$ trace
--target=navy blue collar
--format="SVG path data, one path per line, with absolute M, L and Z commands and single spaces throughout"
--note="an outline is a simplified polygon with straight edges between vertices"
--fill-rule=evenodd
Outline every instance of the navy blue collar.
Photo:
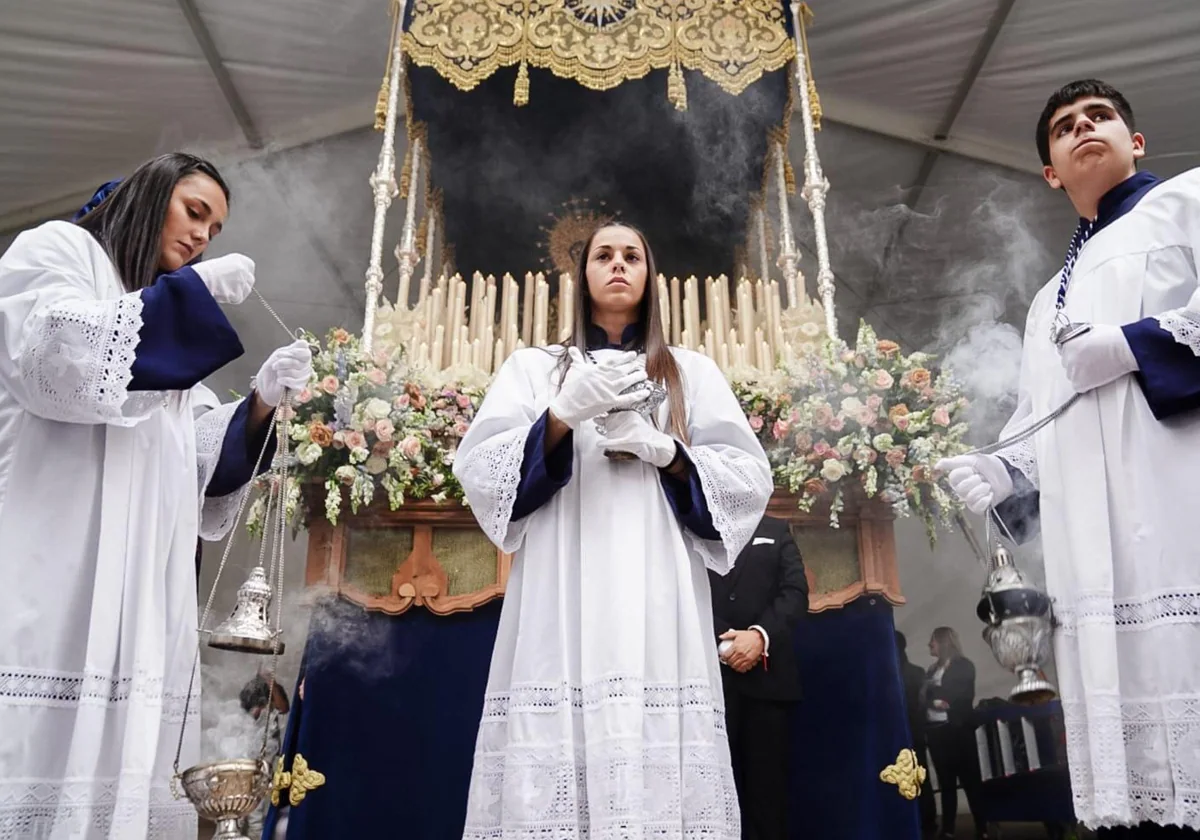
M 587 349 L 591 350 L 606 349 L 613 349 L 636 350 L 641 349 L 643 343 L 640 336 L 638 324 L 634 323 L 626 326 L 623 330 L 620 345 L 611 343 L 605 330 L 594 324 L 588 326 L 586 335 L 587 341 Z
M 1093 235 L 1132 210 L 1151 188 L 1160 183 L 1161 179 L 1149 172 L 1139 171 L 1111 189 L 1101 199 L 1098 206 L 1098 213 L 1093 226 Z

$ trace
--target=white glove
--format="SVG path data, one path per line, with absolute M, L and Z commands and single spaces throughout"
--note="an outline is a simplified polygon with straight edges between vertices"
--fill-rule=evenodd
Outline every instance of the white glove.
M 935 466 L 936 470 L 946 473 L 950 487 L 972 513 L 983 514 L 990 507 L 1000 503 L 1012 495 L 1014 487 L 1004 460 L 995 455 L 985 454 L 974 454 L 953 457 L 939 461 Z
M 637 362 L 637 354 L 633 352 L 623 353 L 601 364 L 592 364 L 585 360 L 577 348 L 571 347 L 568 351 L 571 363 L 560 389 L 549 405 L 550 413 L 574 430 L 583 422 L 615 408 L 620 409 L 628 408 L 645 398 L 645 393 L 637 392 L 621 396 L 623 390 L 646 380 L 647 376 L 644 366 Z
M 676 441 L 672 437 L 654 428 L 644 416 L 635 411 L 619 411 L 609 415 L 605 422 L 606 434 L 600 438 L 598 445 L 607 450 L 623 451 L 634 455 L 641 460 L 660 468 L 667 468 L 677 455 Z
M 1138 365 L 1122 329 L 1111 325 L 1093 325 L 1090 331 L 1060 346 L 1061 361 L 1068 379 L 1077 393 L 1085 393 L 1112 382 L 1138 370 Z
M 212 296 L 218 303 L 233 304 L 240 304 L 247 298 L 255 283 L 255 264 L 251 259 L 241 254 L 234 253 L 198 263 L 192 267 L 199 276 Z
M 282 399 L 284 389 L 297 393 L 304 388 L 313 376 L 311 349 L 306 341 L 299 340 L 291 344 L 276 350 L 271 354 L 261 368 L 255 380 L 255 389 L 263 402 L 272 407 L 277 406 Z

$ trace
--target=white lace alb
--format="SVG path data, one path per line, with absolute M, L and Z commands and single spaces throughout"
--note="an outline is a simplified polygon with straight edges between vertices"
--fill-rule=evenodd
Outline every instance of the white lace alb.
M 477 745 L 464 840 L 627 840 L 634 837 L 650 840 L 736 840 L 740 836 L 736 794 L 729 765 L 723 711 L 708 682 L 684 686 L 646 685 L 635 677 L 614 677 L 586 685 L 521 685 L 506 694 L 487 696 Z
M 515 552 L 521 545 L 527 524 L 526 520 L 512 522 L 511 518 L 519 487 L 525 446 L 532 424 L 510 429 L 479 442 L 464 455 L 460 451 L 452 470 L 466 491 L 472 510 L 480 527 L 493 543 L 508 553 Z
M 995 454 L 1008 464 L 1022 473 L 1029 482 L 1036 488 L 1040 487 L 1036 451 L 1033 438 L 1029 438 L 999 451 Z
M 728 574 L 742 550 L 752 537 L 762 517 L 764 499 L 769 498 L 773 489 L 769 471 L 762 471 L 757 460 L 745 453 L 733 451 L 724 455 L 710 447 L 698 446 L 687 450 L 696 470 L 714 526 L 721 537 L 720 546 L 724 551 L 718 551 L 716 541 L 705 540 L 686 530 L 692 546 L 708 568 L 720 575 Z
M 149 787 L 146 778 L 127 775 L 119 779 L 74 781 L 26 780 L 0 780 L 0 840 L 48 840 L 60 838 L 84 838 L 88 840 L 103 838 L 135 838 L 149 840 L 176 840 L 197 836 L 197 814 L 189 802 L 175 800 L 166 786 L 156 784 Z M 145 810 L 147 798 L 149 802 L 148 815 Z

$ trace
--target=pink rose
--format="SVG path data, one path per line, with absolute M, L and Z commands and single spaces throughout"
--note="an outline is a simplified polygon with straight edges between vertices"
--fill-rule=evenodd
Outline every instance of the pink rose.
M 455 423 L 453 429 L 454 434 L 459 437 L 465 436 L 469 428 L 469 422 L 460 418 Z
M 304 404 L 311 401 L 313 395 L 309 388 L 305 387 L 296 395 L 295 400 L 296 404 Z
M 393 400 L 393 408 L 400 409 L 407 407 L 409 405 L 410 401 L 408 394 L 401 394 Z
M 877 411 L 868 406 L 864 406 L 855 411 L 855 420 L 860 425 L 868 428 L 873 427 L 877 420 Z
M 365 448 L 366 444 L 365 438 L 362 432 L 352 430 L 345 433 L 344 440 L 347 447 L 354 449 Z
M 466 394 L 459 394 L 456 399 L 457 405 L 462 409 L 466 409 L 471 407 L 471 400 Z
M 372 454 L 381 457 L 386 457 L 391 450 L 395 446 L 395 442 L 390 440 L 386 441 L 380 440 L 372 448 Z
M 845 425 L 845 420 L 840 414 L 832 419 L 829 424 L 829 429 L 834 432 L 839 432 L 843 430 Z
M 841 387 L 841 393 L 852 395 L 857 393 L 857 388 L 851 383 L 844 383 Z
M 386 367 L 389 360 L 389 353 L 382 349 L 373 351 L 372 358 L 376 366 L 381 368 Z
M 752 430 L 757 433 L 763 428 L 763 418 L 759 415 L 751 415 L 749 418 L 749 424 Z
M 394 423 L 389 419 L 385 418 L 378 421 L 375 425 L 374 431 L 377 437 L 380 441 L 391 441 L 394 430 Z
M 834 413 L 832 407 L 823 403 L 814 410 L 813 421 L 818 428 L 824 428 L 828 427 L 834 418 Z
M 346 443 L 346 437 L 347 433 L 346 430 L 339 430 L 333 433 L 332 444 L 335 449 L 340 449 L 345 447 Z
M 350 335 L 344 328 L 338 328 L 333 332 L 332 339 L 334 343 L 341 344 L 349 343 Z
M 775 440 L 779 440 L 786 436 L 790 428 L 790 424 L 783 420 L 777 420 L 773 425 L 772 430 L 772 434 Z
M 387 379 L 385 372 L 377 368 L 373 368 L 366 373 L 368 381 L 377 386 L 383 385 Z
M 887 390 L 891 388 L 894 383 L 894 379 L 890 373 L 885 370 L 880 369 L 871 372 L 869 378 L 869 382 L 872 388 L 876 390 Z
M 803 452 L 807 451 L 812 448 L 813 443 L 811 435 L 807 432 L 803 432 L 797 433 L 795 444 L 796 451 Z
M 886 453 L 885 458 L 888 465 L 894 468 L 898 467 L 904 463 L 907 454 L 905 447 L 896 447 L 891 449 Z
M 906 431 L 910 423 L 910 417 L 906 415 L 904 416 L 898 416 L 892 419 L 896 428 L 901 432 Z
M 320 384 L 321 389 L 326 393 L 332 395 L 337 393 L 339 386 L 339 382 L 336 376 L 330 375 L 323 378 Z
M 813 447 L 813 454 L 822 458 L 824 458 L 828 455 L 832 454 L 833 450 L 826 441 L 818 441 Z
M 934 424 L 945 427 L 949 425 L 950 421 L 949 413 L 945 407 L 938 407 L 933 411 L 931 419 Z
M 867 398 L 866 405 L 873 411 L 877 411 L 882 407 L 883 399 L 880 395 L 871 395 Z
M 868 446 L 863 446 L 855 450 L 854 457 L 856 461 L 868 466 L 875 463 L 878 456 L 876 450 Z
M 419 439 L 411 435 L 406 437 L 400 442 L 399 447 L 404 456 L 410 460 L 416 458 L 421 452 L 422 447 Z

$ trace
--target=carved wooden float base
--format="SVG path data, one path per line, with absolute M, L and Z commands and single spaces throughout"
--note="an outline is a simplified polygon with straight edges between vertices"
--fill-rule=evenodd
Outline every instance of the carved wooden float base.
M 309 531 L 306 583 L 312 594 L 335 593 L 369 610 L 398 615 L 417 605 L 439 615 L 472 610 L 504 594 L 513 557 L 497 550 L 478 527 L 470 510 L 457 502 L 412 501 L 392 512 L 383 504 L 342 518 L 335 527 L 323 517 L 323 505 L 314 505 Z M 841 607 L 862 596 L 880 596 L 895 606 L 904 604 L 896 568 L 896 550 L 891 509 L 881 503 L 856 497 L 847 498 L 838 529 L 829 528 L 828 504 L 815 506 L 811 513 L 800 512 L 793 495 L 778 491 L 768 506 L 768 514 L 788 521 L 805 560 L 810 588 L 810 613 Z

